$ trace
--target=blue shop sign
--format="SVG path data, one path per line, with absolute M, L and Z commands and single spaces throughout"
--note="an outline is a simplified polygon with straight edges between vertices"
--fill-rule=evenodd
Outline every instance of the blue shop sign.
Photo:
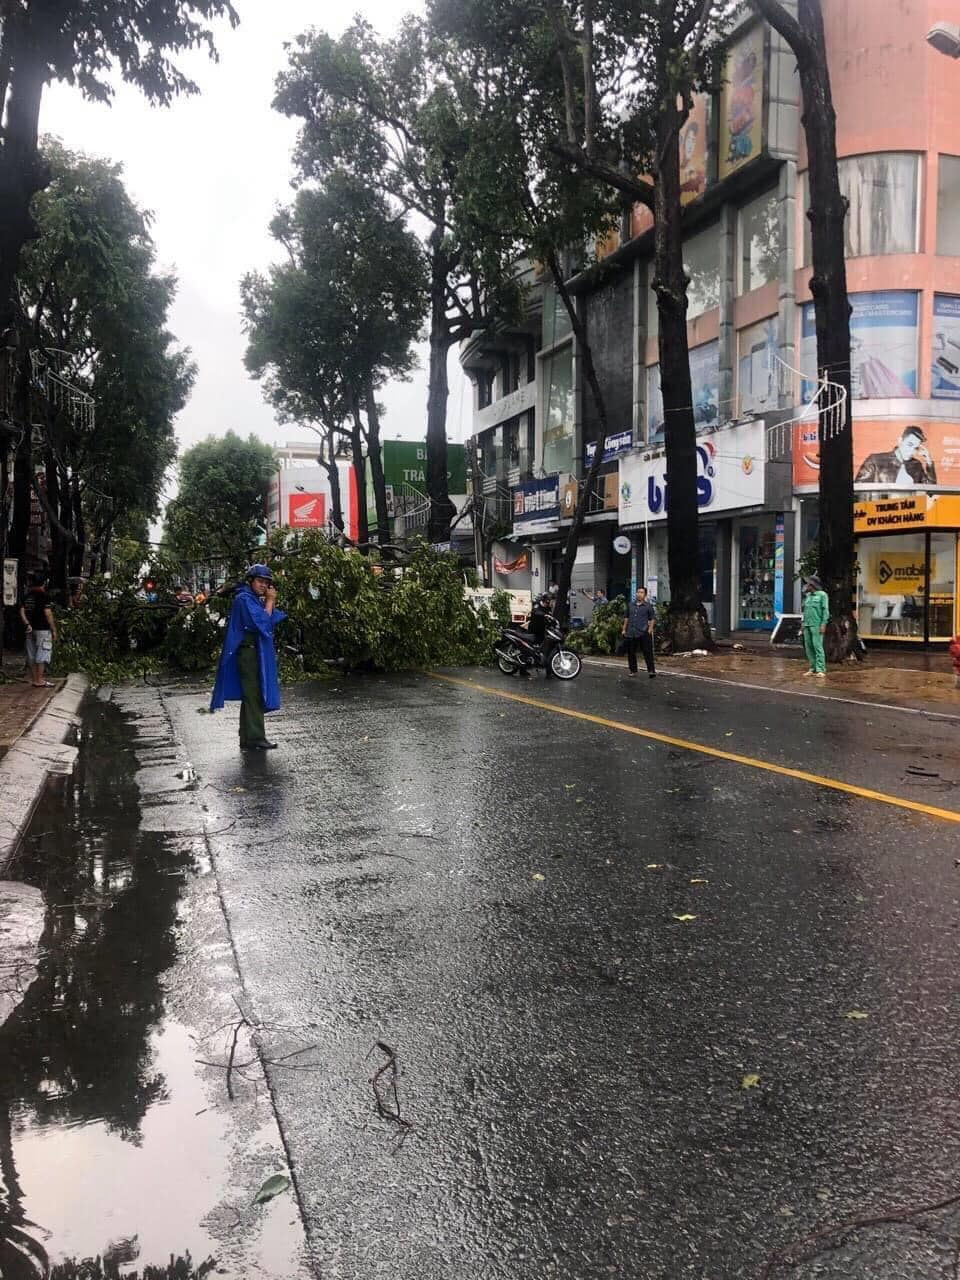
M 628 430 L 609 435 L 606 438 L 602 462 L 605 463 L 630 450 L 633 446 L 633 432 Z M 588 442 L 585 446 L 584 454 L 585 464 L 588 468 L 592 464 L 596 449 L 596 442 Z
M 513 526 L 513 533 L 534 532 L 558 521 L 560 512 L 559 475 L 554 474 L 544 478 L 528 481 L 512 488 Z

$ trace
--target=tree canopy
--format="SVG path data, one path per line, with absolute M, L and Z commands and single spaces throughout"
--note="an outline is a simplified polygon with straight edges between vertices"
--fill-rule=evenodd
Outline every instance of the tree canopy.
M 242 567 L 265 530 L 267 488 L 277 468 L 272 449 L 251 434 L 245 441 L 231 430 L 221 437 L 209 437 L 185 451 L 179 460 L 177 497 L 168 504 L 166 516 L 166 538 L 181 557 L 194 562 L 226 561 L 233 569 Z
M 173 276 L 157 273 L 148 219 L 127 194 L 119 165 L 68 151 L 52 139 L 43 148 L 52 179 L 35 203 L 39 237 L 25 250 L 17 280 L 19 305 L 41 368 L 51 373 L 49 394 L 38 398 L 37 414 L 44 437 L 39 451 L 47 466 L 46 501 L 61 509 L 50 513 L 60 527 L 55 538 L 82 546 L 90 524 L 93 542 L 104 548 L 117 519 L 156 516 L 164 474 L 176 455 L 172 422 L 189 394 L 195 371 L 188 352 L 177 347 L 166 323 L 177 285 Z M 95 425 L 71 412 L 68 387 L 93 397 Z

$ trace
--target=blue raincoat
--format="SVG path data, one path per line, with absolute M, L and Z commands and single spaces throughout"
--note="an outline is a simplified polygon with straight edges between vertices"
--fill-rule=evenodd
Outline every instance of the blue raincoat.
M 273 636 L 273 628 L 288 615 L 276 608 L 269 614 L 260 599 L 248 585 L 244 584 L 237 589 L 230 613 L 210 706 L 211 711 L 222 708 L 226 701 L 241 701 L 243 696 L 236 658 L 237 652 L 245 634 L 253 633 L 257 649 L 260 684 L 264 710 L 269 711 L 277 710 L 281 703 Z

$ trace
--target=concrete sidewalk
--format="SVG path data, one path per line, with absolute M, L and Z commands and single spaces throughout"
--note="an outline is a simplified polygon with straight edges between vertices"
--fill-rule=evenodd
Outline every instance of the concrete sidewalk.
M 0 762 L 0 878 L 4 875 L 26 829 L 49 776 L 54 773 L 68 774 L 72 771 L 77 753 L 77 747 L 66 742 L 79 722 L 79 710 L 88 686 L 86 676 L 74 674 L 58 689 L 29 691 L 26 686 L 4 686 L 0 693 L 10 689 L 31 692 L 42 701 L 33 708 L 26 732 L 22 730 Z M 20 724 L 31 711 L 31 706 L 13 693 L 10 707 L 20 707 Z
M 960 691 L 948 655 L 931 655 L 930 670 L 915 670 L 891 663 L 885 655 L 874 652 L 862 663 L 851 662 L 829 667 L 825 680 L 805 676 L 806 663 L 795 656 L 782 653 L 757 653 L 722 649 L 717 653 L 703 657 L 680 657 L 658 656 L 657 665 L 662 675 L 674 673 L 683 677 L 706 679 L 786 693 L 892 705 L 935 713 L 960 715 Z M 587 663 L 626 671 L 625 658 L 586 658 Z
M 23 734 L 27 732 L 43 710 L 62 687 L 64 682 L 60 680 L 51 682 L 51 688 L 33 688 L 27 680 L 11 678 L 0 683 L 0 759 Z M 5 662 L 4 672 L 10 671 Z

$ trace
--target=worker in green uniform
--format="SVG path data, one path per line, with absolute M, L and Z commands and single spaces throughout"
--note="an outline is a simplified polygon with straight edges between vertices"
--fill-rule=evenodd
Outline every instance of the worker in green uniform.
M 812 576 L 805 580 L 802 610 L 802 626 L 804 649 L 810 668 L 805 674 L 820 678 L 826 678 L 826 662 L 823 638 L 829 616 L 829 599 L 818 577 Z

